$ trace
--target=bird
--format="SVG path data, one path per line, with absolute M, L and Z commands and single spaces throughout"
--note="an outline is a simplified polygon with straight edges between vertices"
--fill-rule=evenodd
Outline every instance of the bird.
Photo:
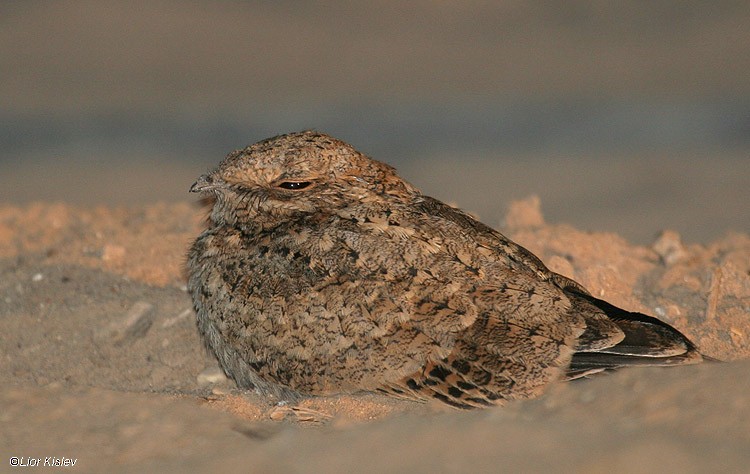
M 533 253 L 461 210 L 426 195 L 398 176 L 392 166 L 366 156 L 344 141 L 311 129 L 272 137 L 231 153 L 213 170 L 199 177 L 189 190 L 200 194 L 212 205 L 206 227 L 188 250 L 188 284 L 202 340 L 238 387 L 283 400 L 297 400 L 306 397 L 373 392 L 419 401 L 436 400 L 457 408 L 487 407 L 539 396 L 552 382 L 581 378 L 627 366 L 690 364 L 705 359 L 693 343 L 677 329 L 654 317 L 624 310 L 596 297 L 575 281 L 549 270 Z

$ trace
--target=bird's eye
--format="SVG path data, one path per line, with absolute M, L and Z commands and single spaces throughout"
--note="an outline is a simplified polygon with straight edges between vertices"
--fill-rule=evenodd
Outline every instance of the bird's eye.
M 293 190 L 300 190 L 306 188 L 313 183 L 306 181 L 297 182 L 291 181 L 285 181 L 287 182 L 282 182 L 277 186 L 284 189 Z

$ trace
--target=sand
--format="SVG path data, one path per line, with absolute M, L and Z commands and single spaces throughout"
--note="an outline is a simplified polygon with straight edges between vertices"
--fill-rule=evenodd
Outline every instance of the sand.
M 582 232 L 570 226 L 545 224 L 537 198 L 511 204 L 502 230 L 542 258 L 552 269 L 578 280 L 597 296 L 624 307 L 658 316 L 684 332 L 708 355 L 728 362 L 666 369 L 632 369 L 579 382 L 553 385 L 541 398 L 487 410 L 462 411 L 369 395 L 353 395 L 307 400 L 298 407 L 278 406 L 252 393 L 239 390 L 225 378 L 199 341 L 185 284 L 184 263 L 188 245 L 204 224 L 206 210 L 195 204 L 158 204 L 129 208 L 81 208 L 59 203 L 38 203 L 21 206 L 0 205 L 0 376 L 5 382 L 0 390 L 0 471 L 16 472 L 11 463 L 75 462 L 75 472 L 215 472 L 419 472 L 428 471 L 501 472 L 744 472 L 750 462 L 750 235 L 731 233 L 706 245 L 683 245 L 675 232 L 666 232 L 649 246 L 634 246 L 615 234 Z

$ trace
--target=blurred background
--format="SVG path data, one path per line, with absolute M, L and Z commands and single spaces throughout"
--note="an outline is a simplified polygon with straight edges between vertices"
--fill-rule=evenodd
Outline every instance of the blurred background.
M 687 242 L 708 242 L 731 230 L 750 233 L 750 1 L 408 1 L 128 1 L 26 1 L 0 2 L 0 202 L 62 201 L 84 206 L 123 205 L 196 200 L 186 192 L 197 176 L 217 164 L 229 151 L 279 133 L 313 128 L 346 140 L 370 156 L 393 165 L 424 192 L 478 214 L 488 225 L 499 226 L 509 201 L 539 194 L 547 222 L 566 222 L 584 230 L 617 232 L 635 243 L 649 243 L 662 228 L 676 229 Z

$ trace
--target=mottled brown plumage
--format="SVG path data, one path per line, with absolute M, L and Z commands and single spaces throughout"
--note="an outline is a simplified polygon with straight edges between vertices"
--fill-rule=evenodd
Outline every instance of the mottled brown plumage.
M 630 364 L 677 364 L 702 360 L 692 343 L 670 326 L 642 314 L 627 312 L 595 298 L 576 282 L 548 270 L 536 256 L 465 213 L 423 194 L 397 176 L 392 167 L 364 156 L 348 144 L 323 134 L 309 131 L 274 137 L 230 154 L 215 170 L 199 178 L 190 190 L 214 196 L 209 228 L 197 238 L 189 254 L 189 289 L 193 297 L 200 332 L 226 372 L 238 385 L 283 398 L 361 391 L 379 391 L 416 399 L 436 398 L 458 407 L 484 406 L 537 395 L 551 382 Z

